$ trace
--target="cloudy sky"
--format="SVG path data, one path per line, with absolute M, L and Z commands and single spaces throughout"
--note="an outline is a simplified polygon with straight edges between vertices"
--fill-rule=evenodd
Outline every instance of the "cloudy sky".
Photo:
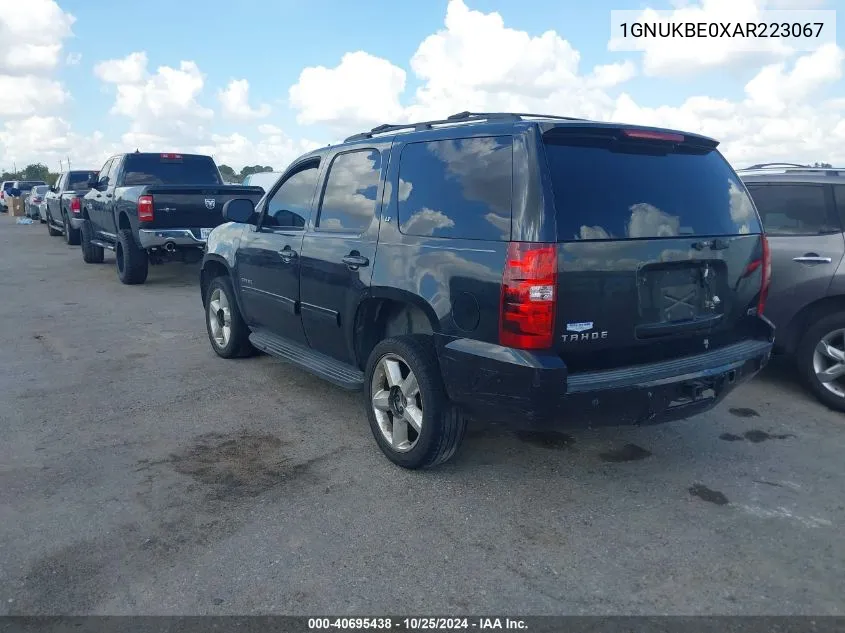
M 762 9 L 801 8 L 845 8 L 844 0 L 589 0 L 425 0 L 416 4 L 382 0 L 146 0 L 137 3 L 100 0 L 0 0 L 0 171 L 39 160 L 55 171 L 67 155 L 76 167 L 98 168 L 109 154 L 121 151 L 201 151 L 238 169 L 245 164 L 270 164 L 278 170 L 302 152 L 381 123 L 440 117 L 464 110 L 531 111 L 672 127 L 718 137 L 723 152 L 738 168 L 753 162 L 781 160 L 845 163 L 845 55 L 842 36 L 811 51 L 795 52 L 784 46 L 753 53 L 733 43 L 658 40 L 641 52 L 620 52 L 610 45 L 610 9 L 653 9 L 681 11 L 693 21 L 751 19 Z

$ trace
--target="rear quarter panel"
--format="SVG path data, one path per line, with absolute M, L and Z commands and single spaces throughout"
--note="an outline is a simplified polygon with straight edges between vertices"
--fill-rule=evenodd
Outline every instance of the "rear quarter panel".
M 401 155 L 406 142 L 398 140 L 393 143 L 384 192 L 382 219 L 370 291 L 373 296 L 410 302 L 420 307 L 430 320 L 434 331 L 452 337 L 465 337 L 493 343 L 498 342 L 499 307 L 502 273 L 508 245 L 506 234 L 502 241 L 424 237 L 400 232 L 398 207 L 400 192 L 408 191 L 408 183 L 400 182 Z M 443 133 L 414 137 L 413 142 L 467 138 L 468 134 L 456 135 L 452 130 L 452 137 Z M 477 136 L 492 136 L 489 132 Z

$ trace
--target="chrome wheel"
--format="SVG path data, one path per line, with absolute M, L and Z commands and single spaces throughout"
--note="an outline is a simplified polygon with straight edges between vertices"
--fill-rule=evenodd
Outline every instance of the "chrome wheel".
M 418 443 L 423 423 L 423 404 L 419 386 L 416 377 L 408 365 L 400 356 L 393 354 L 386 354 L 379 361 L 373 373 L 371 386 L 372 406 L 378 426 L 384 438 L 395 451 L 404 452 L 411 450 Z
M 841 398 L 845 398 L 845 359 L 845 329 L 837 329 L 824 336 L 816 346 L 813 357 L 813 369 L 818 380 L 828 391 Z
M 221 349 L 227 346 L 231 337 L 232 316 L 229 301 L 227 295 L 219 288 L 215 288 L 211 294 L 208 306 L 208 322 L 214 343 Z

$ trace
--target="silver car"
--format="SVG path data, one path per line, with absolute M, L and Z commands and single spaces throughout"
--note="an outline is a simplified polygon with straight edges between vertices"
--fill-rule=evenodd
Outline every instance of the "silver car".
M 42 207 L 45 203 L 45 196 L 49 189 L 49 185 L 37 185 L 32 188 L 25 198 L 24 204 L 27 217 L 34 219 L 43 219 Z
M 804 381 L 822 403 L 845 412 L 845 261 L 845 169 L 815 168 L 789 163 L 769 163 L 738 171 L 753 199 L 763 222 L 771 251 L 771 283 L 764 313 L 776 326 L 775 350 L 792 357 Z

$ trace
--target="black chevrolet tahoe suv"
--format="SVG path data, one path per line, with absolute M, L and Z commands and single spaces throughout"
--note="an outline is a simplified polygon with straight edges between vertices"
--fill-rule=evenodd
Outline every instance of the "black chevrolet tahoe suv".
M 371 429 L 380 448 L 392 461 L 406 468 L 430 467 L 452 457 L 463 437 L 467 416 L 535 427 L 652 424 L 708 411 L 733 388 L 759 371 L 769 359 L 775 329 L 763 315 L 770 272 L 768 246 L 755 208 L 742 183 L 710 138 L 674 131 L 539 115 L 462 113 L 441 121 L 381 126 L 298 158 L 258 204 L 237 198 L 224 205 L 225 223 L 210 233 L 201 271 L 201 289 L 208 335 L 214 352 L 225 358 L 248 355 L 256 349 L 285 360 L 345 388 L 363 391 Z
M 126 284 L 142 284 L 147 280 L 149 264 L 159 264 L 174 260 L 189 262 L 201 261 L 207 235 L 212 229 L 223 222 L 222 209 L 224 203 L 232 198 L 259 200 L 263 194 L 262 188 L 225 185 L 216 165 L 210 156 L 172 153 L 143 153 L 137 152 L 110 157 L 99 172 L 95 172 L 82 201 L 71 213 L 71 231 L 79 230 L 83 259 L 87 263 L 103 263 L 105 249 L 114 251 L 119 279 Z

